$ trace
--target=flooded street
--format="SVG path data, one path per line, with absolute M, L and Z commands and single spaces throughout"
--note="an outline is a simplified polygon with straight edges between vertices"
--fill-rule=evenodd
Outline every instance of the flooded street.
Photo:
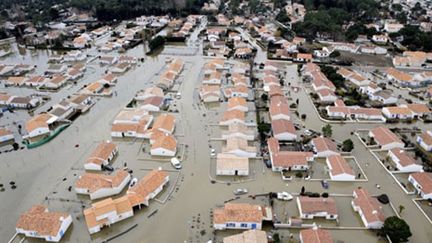
M 15 234 L 15 224 L 20 214 L 35 204 L 42 203 L 54 211 L 65 211 L 72 214 L 73 224 L 61 242 L 101 242 L 138 224 L 132 230 L 116 239 L 112 242 L 143 242 L 148 243 L 159 242 L 163 243 L 180 242 L 205 242 L 214 238 L 210 213 L 215 207 L 234 197 L 233 190 L 240 188 L 247 188 L 251 194 L 286 191 L 290 193 L 299 193 L 304 185 L 308 191 L 321 193 L 326 191 L 319 181 L 307 181 L 296 178 L 289 182 L 282 181 L 280 174 L 267 169 L 261 159 L 253 160 L 250 170 L 255 174 L 254 179 L 239 183 L 212 183 L 210 176 L 211 161 L 210 154 L 210 139 L 218 137 L 220 127 L 214 126 L 220 119 L 224 106 L 206 107 L 199 101 L 198 94 L 202 67 L 208 60 L 200 55 L 188 56 L 176 56 L 186 61 L 186 66 L 180 77 L 181 83 L 179 90 L 181 97 L 177 102 L 179 113 L 175 113 L 178 122 L 176 133 L 179 143 L 185 146 L 185 156 L 182 162 L 183 168 L 179 173 L 173 171 L 169 162 L 151 161 L 139 158 L 144 141 L 137 139 L 113 141 L 119 145 L 119 155 L 112 164 L 116 168 L 122 168 L 125 162 L 134 172 L 134 176 L 140 178 L 153 169 L 160 167 L 170 171 L 169 189 L 164 191 L 159 199 L 168 198 L 166 202 L 152 201 L 149 207 L 135 213 L 134 217 L 122 221 L 90 237 L 83 216 L 82 210 L 90 205 L 89 197 L 77 196 L 76 192 L 67 190 L 84 171 L 83 166 L 84 160 L 100 140 L 111 140 L 110 131 L 111 123 L 117 113 L 131 101 L 137 91 L 152 86 L 164 67 L 166 55 L 156 57 L 146 57 L 144 63 L 140 63 L 120 77 L 114 89 L 118 94 L 108 98 L 100 98 L 90 112 L 81 116 L 69 127 L 57 137 L 43 146 L 0 154 L 0 183 L 4 184 L 6 190 L 0 193 L 0 214 L 2 218 L 0 225 L 0 234 L 5 242 Z M 353 133 L 356 129 L 371 129 L 379 124 L 346 123 L 333 125 L 333 138 L 340 141 L 350 138 L 355 144 L 353 153 L 370 181 L 364 182 L 330 182 L 329 193 L 346 195 L 337 205 L 342 215 L 343 226 L 358 227 L 362 226 L 358 216 L 352 212 L 350 201 L 353 190 L 359 187 L 365 188 L 373 195 L 387 193 L 395 206 L 404 205 L 405 209 L 403 216 L 410 226 L 413 235 L 409 241 L 419 243 L 430 242 L 432 235 L 431 225 L 411 200 L 414 196 L 405 195 L 393 179 Z M 292 118 L 307 128 L 319 131 L 325 123 L 318 116 L 308 95 L 305 91 L 297 72 L 297 65 L 291 64 L 286 67 L 287 73 L 285 91 L 290 91 L 292 104 L 299 98 L 299 114 L 306 114 L 307 118 L 303 121 L 298 117 Z M 60 92 L 51 94 L 52 100 L 37 109 L 36 113 L 43 111 L 53 104 L 74 93 L 84 84 L 92 82 L 105 72 L 97 63 L 90 63 L 87 67 L 86 76 L 75 85 L 63 88 Z M 357 230 L 331 229 L 334 240 L 353 243 L 372 242 L 381 242 L 372 231 Z M 39 51 L 37 56 L 15 57 L 10 61 L 17 62 L 34 63 L 43 68 L 47 61 L 47 54 L 43 51 Z M 280 203 L 286 217 L 299 215 L 294 201 Z M 35 92 L 32 88 L 7 88 L 9 93 L 27 95 Z M 143 46 L 139 45 L 125 54 L 140 58 L 145 56 Z M 291 232 L 294 236 L 298 240 L 298 230 L 278 229 L 286 243 Z M 239 201 L 254 203 L 267 203 L 261 198 L 252 199 L 242 195 Z M 266 59 L 265 52 L 259 50 L 256 62 L 260 63 Z M 237 231 L 217 232 L 218 243 L 223 236 Z M 23 120 L 29 117 L 25 111 L 19 111 L 17 115 Z M 422 123 L 412 124 L 425 130 L 426 125 Z M 12 190 L 9 184 L 12 180 L 18 188 Z M 10 124 L 4 116 L 1 120 L 2 125 Z M 299 92 L 294 92 L 290 87 L 300 87 Z M 396 124 L 397 127 L 406 127 L 406 124 Z M 27 239 L 28 242 L 40 242 L 33 239 Z M 380 184 L 382 189 L 377 189 L 375 184 Z M 391 209 L 384 212 L 392 214 Z M 169 195 L 171 188 L 174 192 Z

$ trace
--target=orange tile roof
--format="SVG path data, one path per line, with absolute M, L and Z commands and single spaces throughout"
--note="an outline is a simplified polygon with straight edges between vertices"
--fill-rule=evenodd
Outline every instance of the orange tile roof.
M 346 161 L 341 155 L 332 155 L 327 158 L 328 162 L 331 166 L 331 170 L 330 171 L 332 175 L 336 175 L 345 174 L 354 175 L 354 172 L 350 166 Z
M 59 233 L 62 222 L 62 220 L 70 216 L 69 214 L 61 212 L 48 212 L 48 210 L 45 206 L 41 205 L 35 205 L 26 212 L 21 215 L 16 224 L 16 228 L 22 229 L 35 232 L 39 235 L 46 236 L 51 236 L 55 237 Z
M 252 222 L 261 223 L 264 216 L 262 206 L 243 203 L 226 203 L 223 208 L 217 208 L 213 210 L 213 224 L 224 224 L 227 222 Z
M 374 139 L 380 146 L 386 145 L 394 142 L 401 143 L 403 142 L 392 132 L 386 127 L 380 126 L 382 127 L 377 127 L 371 130 L 372 133 L 374 137 Z
M 371 223 L 374 222 L 379 221 L 384 222 L 385 218 L 383 211 L 377 199 L 370 196 L 368 192 L 364 189 L 356 189 L 354 192 L 356 196 L 357 197 L 353 199 L 353 204 L 361 208 L 361 210 L 367 222 Z
M 426 194 L 428 194 L 432 193 L 432 173 L 428 172 L 418 172 L 410 174 L 421 186 L 421 190 Z
M 152 128 L 156 130 L 171 131 L 173 131 L 175 127 L 175 122 L 176 120 L 174 116 L 173 115 L 164 113 L 164 114 L 159 115 L 155 120 Z
M 87 172 L 85 173 L 81 176 L 79 178 L 75 183 L 75 187 L 77 188 L 81 188 L 88 189 L 90 194 L 101 189 L 105 188 L 109 188 L 109 189 L 117 187 L 129 176 L 129 173 L 123 170 L 119 170 L 113 175 L 108 175 L 97 173 L 91 173 Z
M 319 198 L 301 196 L 298 198 L 301 206 L 301 212 L 305 214 L 311 214 L 323 212 L 327 212 L 328 214 L 337 215 L 338 211 L 337 210 L 336 201 L 331 197 L 326 198 L 318 197 Z
M 117 149 L 117 145 L 111 142 L 104 141 L 100 143 L 99 144 L 96 148 L 91 154 L 88 158 L 86 163 L 92 163 L 101 165 L 103 162 L 103 161 L 107 160 L 114 151 L 115 150 Z
M 313 229 L 308 229 L 302 230 L 300 231 L 300 235 L 303 243 L 333 243 L 333 238 L 329 230 L 317 229 L 311 228 Z
M 155 139 L 155 140 L 151 147 L 151 149 L 163 148 L 168 150 L 171 151 L 176 151 L 177 143 L 176 139 L 172 135 L 168 134 L 163 134 L 156 138 Z
M 139 180 L 137 184 L 129 189 L 126 194 L 130 201 L 133 207 L 134 206 L 142 204 L 147 199 L 148 195 L 152 193 L 163 184 L 168 176 L 168 173 L 162 170 L 153 170 L 145 176 L 140 180 Z
M 313 139 L 312 140 L 313 146 L 314 146 L 317 152 L 330 151 L 337 152 L 337 144 L 328 138 L 322 137 L 318 137 Z

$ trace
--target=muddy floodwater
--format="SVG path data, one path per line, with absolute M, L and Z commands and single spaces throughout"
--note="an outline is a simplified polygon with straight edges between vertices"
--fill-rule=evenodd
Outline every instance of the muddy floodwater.
M 341 216 L 341 226 L 362 227 L 359 216 L 352 212 L 349 196 L 356 187 L 364 187 L 373 195 L 387 193 L 395 206 L 404 205 L 403 218 L 409 223 L 413 235 L 409 242 L 424 243 L 432 241 L 432 227 L 412 201 L 413 196 L 406 195 L 352 132 L 358 128 L 371 129 L 377 124 L 333 124 L 333 137 L 340 142 L 351 137 L 355 147 L 353 154 L 369 179 L 365 182 L 331 182 L 328 190 L 323 189 L 319 181 L 307 181 L 296 178 L 289 182 L 282 181 L 280 174 L 272 172 L 259 159 L 253 162 L 250 169 L 254 176 L 251 180 L 228 183 L 212 183 L 210 177 L 211 173 L 210 140 L 220 134 L 219 127 L 214 127 L 224 110 L 225 105 L 205 106 L 199 101 L 198 92 L 201 68 L 207 60 L 200 55 L 188 56 L 176 56 L 186 61 L 186 66 L 179 79 L 181 83 L 178 91 L 183 95 L 175 102 L 179 112 L 174 114 L 177 118 L 176 136 L 184 151 L 183 169 L 179 172 L 172 171 L 170 163 L 143 158 L 142 153 L 143 141 L 138 139 L 114 140 L 119 146 L 119 155 L 112 164 L 116 168 L 123 168 L 125 162 L 134 172 L 134 177 L 141 178 L 151 169 L 161 167 L 170 171 L 170 185 L 157 197 L 160 201 L 151 201 L 149 207 L 135 212 L 134 216 L 104 229 L 99 233 L 89 236 L 81 210 L 91 204 L 89 197 L 79 196 L 72 190 L 68 190 L 83 172 L 83 162 L 100 140 L 110 140 L 110 125 L 114 117 L 134 96 L 138 90 L 151 86 L 165 66 L 166 55 L 162 54 L 157 57 L 146 57 L 144 63 L 140 63 L 120 77 L 114 89 L 118 95 L 107 98 L 100 98 L 88 113 L 81 116 L 56 138 L 43 146 L 0 154 L 0 181 L 5 190 L 0 192 L 0 235 L 3 242 L 7 242 L 15 233 L 14 227 L 19 215 L 35 204 L 43 204 L 53 211 L 65 211 L 73 216 L 73 224 L 61 242 L 101 242 L 129 229 L 133 226 L 138 226 L 111 242 L 144 242 L 148 243 L 195 242 L 206 242 L 213 239 L 220 242 L 223 237 L 239 231 L 213 232 L 210 211 L 233 197 L 233 190 L 246 187 L 251 194 L 285 191 L 297 194 L 304 185 L 307 191 L 349 195 L 337 201 L 337 206 Z M 304 90 L 300 88 L 298 92 L 291 91 L 291 103 L 299 98 L 298 114 L 307 114 L 306 120 L 301 120 L 293 114 L 295 122 L 309 129 L 320 131 L 323 124 Z M 36 111 L 42 111 L 61 99 L 77 91 L 79 87 L 100 77 L 104 71 L 97 63 L 89 63 L 86 75 L 77 85 L 52 94 L 52 101 Z M 366 242 L 382 242 L 373 231 L 333 229 L 332 233 L 335 242 L 361 243 Z M 2 59 L 0 63 L 32 63 L 42 68 L 46 64 L 48 51 L 27 52 L 25 56 L 17 55 Z M 295 201 L 287 202 L 278 202 L 276 211 L 281 220 L 286 220 L 288 216 L 299 216 Z M 286 85 L 302 87 L 296 65 L 287 65 Z M 298 230 L 278 229 L 284 242 L 288 242 L 291 233 L 298 243 Z M 36 91 L 25 88 L 6 88 L 2 86 L 0 90 L 18 94 L 30 94 Z M 141 58 L 145 56 L 143 46 L 139 45 L 125 54 Z M 267 203 L 263 198 L 252 199 L 242 195 L 238 202 Z M 15 116 L 9 115 L 5 122 L 6 117 L 0 118 L 2 125 L 11 123 Z M 23 120 L 29 117 L 23 110 L 15 115 Z M 386 217 L 395 214 L 390 208 L 385 208 Z M 426 125 L 419 123 L 411 125 L 426 129 Z M 16 186 L 15 190 L 10 187 L 12 180 Z M 40 242 L 28 238 L 26 242 Z M 406 127 L 406 123 L 393 126 Z M 376 188 L 375 184 L 381 184 L 381 189 Z M 221 144 L 215 146 L 219 151 Z M 93 56 L 98 54 L 90 51 Z

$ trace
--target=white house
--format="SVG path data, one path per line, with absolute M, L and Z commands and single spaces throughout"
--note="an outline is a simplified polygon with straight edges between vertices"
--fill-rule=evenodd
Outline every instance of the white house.
M 222 139 L 227 140 L 231 138 L 240 138 L 245 140 L 252 141 L 255 139 L 255 129 L 250 129 L 247 125 L 240 123 L 236 124 L 232 124 L 228 125 L 228 130 L 226 130 L 222 131 Z
M 405 145 L 397 136 L 386 127 L 380 126 L 381 127 L 372 128 L 374 129 L 370 130 L 368 136 L 372 139 L 373 137 L 374 142 L 378 145 L 384 150 L 388 150 L 394 148 L 399 148 L 404 149 Z
M 317 217 L 326 219 L 331 220 L 335 220 L 338 218 L 338 214 L 336 205 L 336 201 L 331 197 L 326 198 L 320 197 L 311 197 L 299 196 L 296 201 L 300 216 L 303 219 L 313 219 Z
M 126 171 L 122 170 L 118 170 L 114 175 L 109 175 L 94 173 L 89 173 L 87 172 L 80 176 L 79 178 L 75 183 L 75 193 L 80 194 L 89 195 L 91 200 L 102 198 L 119 194 L 129 183 L 131 179 L 131 175 Z
M 315 157 L 321 158 L 325 158 L 330 156 L 333 155 L 337 155 L 339 154 L 336 143 L 329 139 L 329 138 L 322 137 L 318 137 L 311 140 L 311 144 L 313 147 Z
M 83 167 L 87 170 L 102 170 L 102 167 L 109 164 L 114 158 L 118 153 L 118 149 L 117 145 L 109 141 L 102 141 L 96 148 L 87 159 Z
M 426 130 L 428 131 L 423 131 L 422 134 L 417 136 L 416 140 L 419 145 L 426 151 L 432 152 L 432 130 Z
M 19 234 L 23 234 L 27 237 L 32 238 L 39 238 L 51 242 L 59 242 L 66 232 L 72 223 L 72 218 L 70 214 L 61 212 L 49 212 L 47 207 L 43 205 L 35 205 L 26 212 L 20 216 L 16 225 L 16 232 Z
M 239 138 L 228 138 L 226 142 L 226 146 L 223 147 L 222 150 L 223 153 L 227 153 L 236 155 L 240 157 L 248 157 L 246 158 L 256 157 L 256 153 L 257 149 L 255 146 L 249 146 L 247 140 Z
M 423 171 L 423 166 L 419 164 L 417 164 L 414 158 L 408 154 L 407 153 L 406 151 L 399 148 L 394 148 L 389 150 L 387 156 L 396 164 L 396 168 L 401 172 L 419 172 Z
M 0 143 L 8 142 L 9 141 L 14 140 L 14 136 L 12 132 L 8 129 L 4 127 L 2 128 L 0 128 Z
M 355 175 L 353 170 L 350 166 L 342 156 L 338 154 L 339 155 L 332 155 L 326 158 L 326 163 L 329 170 L 329 174 L 331 179 L 335 181 L 354 181 L 355 179 Z
M 353 196 L 354 198 L 351 203 L 354 211 L 358 213 L 365 227 L 369 229 L 380 229 L 383 227 L 385 218 L 382 208 L 380 204 L 376 198 L 370 196 L 368 192 L 364 189 L 357 189 L 353 191 Z
M 226 203 L 223 208 L 217 208 L 213 209 L 213 227 L 215 230 L 236 229 L 261 229 L 263 220 L 271 222 L 273 213 L 270 207 L 265 207 L 260 205 L 256 205 L 244 203 Z
M 116 199 L 108 198 L 97 202 L 92 204 L 91 208 L 85 209 L 83 213 L 85 218 L 87 227 L 90 234 L 98 233 L 102 228 L 106 227 L 133 216 L 134 215 L 131 203 L 126 195 L 124 196 Z
M 154 142 L 151 146 L 150 154 L 153 156 L 158 156 L 171 157 L 175 156 L 177 149 L 177 142 L 173 135 L 169 134 L 161 134 L 156 138 Z
M 220 175 L 241 176 L 245 176 L 249 175 L 249 159 L 246 157 L 241 157 L 231 154 L 218 153 L 217 155 L 216 166 L 216 175 Z
M 280 120 L 272 120 L 271 124 L 273 136 L 279 140 L 284 141 L 295 141 L 297 138 L 296 130 L 292 122 L 288 120 L 278 119 Z
M 416 189 L 419 196 L 423 198 L 424 199 L 432 199 L 432 173 L 426 172 L 417 172 L 409 175 L 408 180 Z
M 156 170 L 153 170 L 147 174 L 141 179 L 137 182 L 138 183 L 127 190 L 126 195 L 131 203 L 132 207 L 136 208 L 141 209 L 142 206 L 149 206 L 150 200 L 155 198 L 164 188 L 168 184 L 169 180 L 169 176 L 167 172 L 160 169 Z

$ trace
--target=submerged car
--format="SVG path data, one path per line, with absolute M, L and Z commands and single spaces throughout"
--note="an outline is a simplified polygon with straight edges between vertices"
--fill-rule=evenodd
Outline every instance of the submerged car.
M 171 163 L 174 168 L 178 170 L 182 168 L 180 161 L 175 157 L 171 158 Z
M 247 194 L 248 192 L 248 190 L 244 188 L 240 188 L 235 190 L 232 192 L 236 195 L 240 195 Z
M 293 196 L 287 192 L 279 192 L 281 193 L 277 193 L 277 199 L 287 201 L 289 201 L 293 199 Z
M 327 180 L 323 180 L 321 183 L 323 188 L 328 189 L 329 187 L 329 182 L 328 184 Z

